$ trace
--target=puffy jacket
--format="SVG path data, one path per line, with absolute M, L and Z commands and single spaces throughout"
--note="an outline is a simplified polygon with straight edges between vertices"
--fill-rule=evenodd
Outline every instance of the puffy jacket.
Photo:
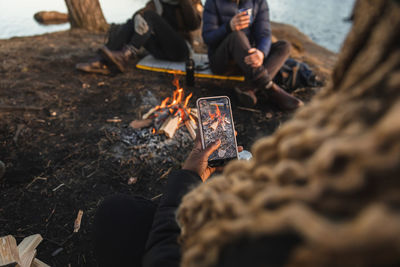
M 206 0 L 203 16 L 203 25 L 202 34 L 204 41 L 208 46 L 208 52 L 209 56 L 212 55 L 218 46 L 231 31 L 230 25 L 230 21 L 235 14 L 237 14 L 239 9 L 246 8 L 252 8 L 252 21 L 250 27 L 243 29 L 249 40 L 251 45 L 263 52 L 266 57 L 269 53 L 271 45 L 271 31 L 269 15 L 269 8 L 266 0 L 242 0 L 238 1 L 228 0 Z

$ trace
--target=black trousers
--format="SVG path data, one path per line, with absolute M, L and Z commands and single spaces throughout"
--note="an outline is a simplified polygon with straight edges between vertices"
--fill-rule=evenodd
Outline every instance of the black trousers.
M 154 214 L 156 210 L 156 205 L 152 202 L 143 198 L 124 195 L 117 195 L 108 198 L 102 202 L 96 213 L 94 221 L 94 249 L 96 258 L 100 267 L 124 266 L 141 267 L 142 258 L 145 252 L 145 246 L 152 224 Z
M 121 50 L 124 45 L 128 44 L 132 45 L 138 49 L 144 47 L 156 58 L 174 61 L 185 61 L 189 56 L 189 50 L 185 40 L 166 20 L 156 13 L 152 11 L 145 11 L 143 17 L 149 26 L 149 30 L 145 33 L 141 35 L 135 31 L 135 27 L 134 18 L 130 19 L 118 29 L 116 34 L 112 36 L 106 45 L 111 50 Z
M 279 41 L 272 44 L 269 54 L 265 56 L 263 64 L 259 67 L 255 68 L 245 63 L 244 58 L 249 55 L 248 51 L 251 47 L 250 43 L 246 35 L 241 31 L 234 31 L 225 38 L 210 58 L 210 66 L 212 71 L 216 74 L 234 74 L 241 73 L 245 75 L 247 81 L 251 82 L 258 86 L 264 86 L 273 79 L 289 56 L 290 52 L 290 44 L 285 41 Z

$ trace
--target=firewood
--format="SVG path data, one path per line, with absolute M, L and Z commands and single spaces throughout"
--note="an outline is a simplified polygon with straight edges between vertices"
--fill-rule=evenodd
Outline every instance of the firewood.
M 41 235 L 39 234 L 34 234 L 36 235 L 32 235 L 25 238 L 20 242 L 18 246 L 19 256 L 21 260 L 21 262 L 25 262 L 29 259 L 31 254 L 35 251 L 36 248 L 40 243 L 43 239 Z M 32 260 L 34 257 L 33 255 Z
M 18 249 L 15 238 L 13 236 L 9 235 L 0 238 L 0 265 L 1 267 L 6 266 L 16 266 L 20 261 L 18 250 Z
M 190 114 L 194 117 L 198 119 L 198 112 L 197 108 L 192 108 Z
M 30 267 L 32 264 L 35 257 L 37 253 L 37 252 L 36 248 L 35 250 L 28 252 L 22 256 L 20 256 L 20 267 Z
M 129 126 L 133 128 L 134 129 L 139 129 L 143 128 L 148 127 L 152 124 L 152 120 L 150 119 L 147 119 L 143 120 L 135 120 L 130 123 Z
M 35 258 L 31 266 L 32 267 L 50 267 L 50 266 L 39 260 L 40 259 Z
M 189 120 L 187 120 L 186 122 L 185 120 L 185 125 L 188 130 L 188 131 L 194 141 L 196 138 L 196 132 L 192 125 L 191 124 Z
M 38 22 L 46 25 L 53 24 L 58 24 L 67 23 L 68 21 L 68 14 L 59 12 L 57 11 L 41 11 L 34 14 L 34 19 Z
M 198 127 L 197 126 L 196 122 L 192 121 L 193 120 L 188 120 L 194 130 L 196 131 Z
M 77 233 L 79 231 L 81 224 L 82 217 L 83 215 L 83 211 L 81 210 L 79 210 L 76 218 L 74 224 L 74 231 L 72 232 Z
M 172 138 L 177 130 L 180 118 L 179 116 L 175 116 L 173 117 L 169 117 L 163 124 L 160 128 L 159 132 L 162 133 L 164 133 L 168 138 Z
M 215 131 L 217 128 L 219 123 L 218 120 L 214 122 L 213 122 L 210 127 L 211 128 Z
M 149 118 L 157 109 L 158 108 L 154 107 L 150 109 L 147 113 L 142 116 L 143 121 L 144 120 Z

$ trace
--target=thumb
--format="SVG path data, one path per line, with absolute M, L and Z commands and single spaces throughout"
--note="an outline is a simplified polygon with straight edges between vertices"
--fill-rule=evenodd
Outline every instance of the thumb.
M 251 54 L 256 52 L 256 48 L 252 48 L 248 50 L 248 53 Z
M 209 145 L 203 152 L 204 152 L 204 156 L 208 159 L 210 155 L 220 147 L 221 143 L 221 141 L 219 140 Z

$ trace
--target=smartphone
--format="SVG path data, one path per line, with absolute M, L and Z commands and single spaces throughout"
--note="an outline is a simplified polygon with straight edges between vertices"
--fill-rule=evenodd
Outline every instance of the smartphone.
M 200 134 L 203 150 L 211 143 L 219 139 L 221 143 L 220 147 L 209 157 L 208 162 L 209 166 L 224 166 L 229 160 L 238 159 L 237 143 L 236 141 L 234 124 L 232 114 L 230 99 L 226 96 L 218 96 L 214 97 L 199 98 L 196 103 L 197 104 Z

